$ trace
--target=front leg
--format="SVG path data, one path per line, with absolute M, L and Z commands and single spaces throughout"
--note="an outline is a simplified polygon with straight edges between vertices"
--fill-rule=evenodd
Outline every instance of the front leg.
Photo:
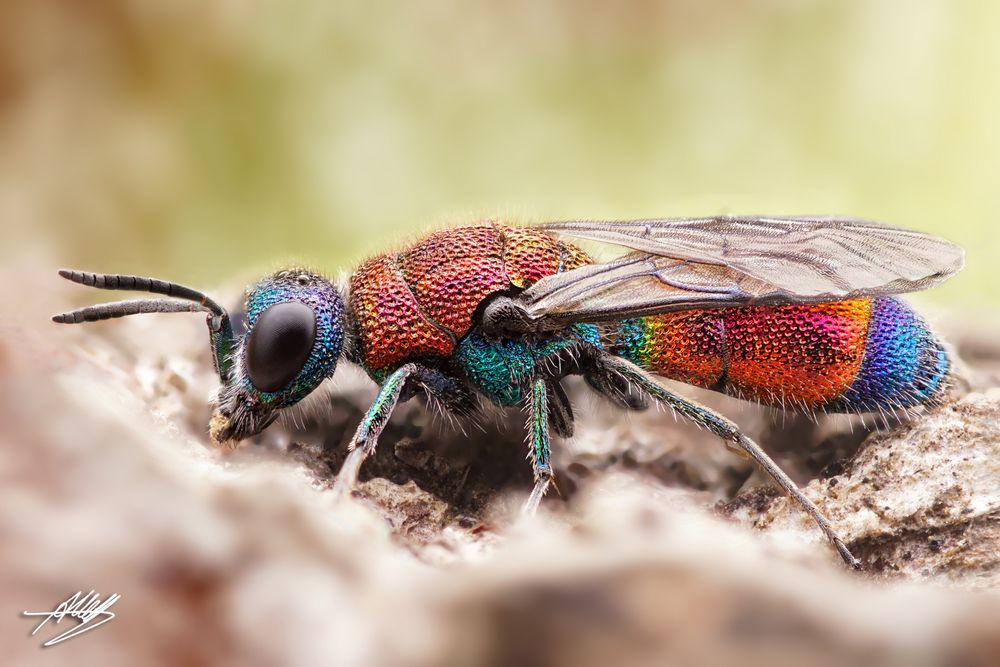
M 374 451 L 379 437 L 387 424 L 393 410 L 398 403 L 412 397 L 414 391 L 422 389 L 431 397 L 437 400 L 442 409 L 461 416 L 470 413 L 475 407 L 473 395 L 455 379 L 435 369 L 413 363 L 398 368 L 385 380 L 348 446 L 350 452 L 338 474 L 333 492 L 339 496 L 348 496 L 356 484 L 360 468 L 365 459 Z
M 360 424 L 348 447 L 350 452 L 337 476 L 333 491 L 335 495 L 342 497 L 348 496 L 356 484 L 359 471 L 362 463 L 374 450 L 380 435 L 388 422 L 389 418 L 399 399 L 407 380 L 418 371 L 418 367 L 413 363 L 402 366 L 392 373 L 381 386 L 378 394 Z
M 541 500 L 553 480 L 553 474 L 550 458 L 549 419 L 549 406 L 546 381 L 541 378 L 535 378 L 532 382 L 530 395 L 527 400 L 530 412 L 528 426 L 529 430 L 530 448 L 529 455 L 532 463 L 535 486 L 523 508 L 524 514 L 534 514 Z

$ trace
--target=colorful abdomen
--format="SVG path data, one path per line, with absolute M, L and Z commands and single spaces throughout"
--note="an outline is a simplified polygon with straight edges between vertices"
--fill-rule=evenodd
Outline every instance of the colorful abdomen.
M 841 412 L 866 412 L 910 406 L 925 402 L 939 392 L 950 365 L 946 353 L 922 320 L 910 308 L 895 298 L 886 297 L 819 304 L 687 311 L 626 321 L 620 324 L 616 352 L 661 376 L 777 406 Z

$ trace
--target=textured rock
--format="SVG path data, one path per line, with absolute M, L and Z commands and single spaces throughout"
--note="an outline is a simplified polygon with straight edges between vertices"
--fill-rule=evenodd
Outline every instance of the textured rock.
M 996 588 L 1000 581 L 1000 388 L 981 393 L 973 393 L 932 411 L 891 432 L 873 434 L 841 474 L 812 482 L 808 488 L 809 495 L 824 509 L 869 572 L 918 579 L 948 580 L 976 587 Z M 801 531 L 802 514 L 785 499 L 761 490 L 741 496 L 728 505 L 734 515 L 772 531 Z
M 556 459 L 561 496 L 547 499 L 538 518 L 522 521 L 516 509 L 530 486 L 520 415 L 495 416 L 464 433 L 411 401 L 396 414 L 351 503 L 335 503 L 329 491 L 349 437 L 374 389 L 366 379 L 346 369 L 293 419 L 233 453 L 210 448 L 206 433 L 213 382 L 204 331 L 198 317 L 152 317 L 77 328 L 50 325 L 36 303 L 65 303 L 63 292 L 3 309 L 19 315 L 0 324 L 0 582 L 8 608 L 0 617 L 6 659 L 13 663 L 180 663 L 404 665 L 469 664 L 997 664 L 1000 610 L 1000 390 L 990 389 L 992 371 L 974 363 L 956 401 L 868 437 L 856 420 L 788 418 L 707 393 L 697 393 L 735 418 L 770 450 L 826 512 L 866 564 L 865 573 L 847 572 L 807 518 L 770 488 L 750 463 L 727 451 L 717 440 L 656 411 L 626 417 L 575 392 L 580 420 L 576 439 L 559 445 Z M 51 649 L 38 648 L 56 629 L 29 636 L 36 622 L 16 616 L 22 610 L 48 610 L 74 590 L 122 594 L 109 624 Z M 978 342 L 976 359 L 995 359 L 986 341 Z

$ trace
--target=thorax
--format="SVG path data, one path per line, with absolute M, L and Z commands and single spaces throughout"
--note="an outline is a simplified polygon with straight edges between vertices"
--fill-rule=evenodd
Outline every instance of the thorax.
M 455 353 L 460 342 L 474 326 L 477 310 L 490 295 L 520 291 L 545 276 L 578 267 L 591 260 L 578 248 L 532 228 L 488 223 L 444 230 L 427 236 L 399 252 L 379 255 L 361 264 L 350 277 L 348 304 L 353 323 L 356 359 L 376 380 L 406 362 L 420 359 L 443 360 Z
M 597 325 L 579 324 L 568 327 L 560 332 L 542 336 L 536 335 L 490 340 L 474 330 L 459 342 L 451 360 L 453 367 L 468 383 L 494 403 L 503 406 L 515 405 L 526 397 L 532 379 L 538 376 L 555 379 L 579 372 L 588 355 L 602 347 L 600 329 Z

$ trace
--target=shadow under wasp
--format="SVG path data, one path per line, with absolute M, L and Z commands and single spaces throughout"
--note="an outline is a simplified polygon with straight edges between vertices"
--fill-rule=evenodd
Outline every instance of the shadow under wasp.
M 222 384 L 209 433 L 216 442 L 233 444 L 266 429 L 282 410 L 297 403 L 333 374 L 341 358 L 360 365 L 381 388 L 351 441 L 334 490 L 348 494 L 396 404 L 420 393 L 456 416 L 473 415 L 481 398 L 501 406 L 525 405 L 529 411 L 530 457 L 536 483 L 524 509 L 532 513 L 552 482 L 550 430 L 566 438 L 573 433 L 573 411 L 560 382 L 568 375 L 582 375 L 592 389 L 622 409 L 642 409 L 652 401 L 668 407 L 722 438 L 729 448 L 753 458 L 815 521 L 850 566 L 859 563 L 819 509 L 771 459 L 730 420 L 665 388 L 653 374 L 785 409 L 819 412 L 883 413 L 927 404 L 941 398 L 952 366 L 945 348 L 913 310 L 893 296 L 934 286 L 962 268 L 964 251 L 943 239 L 869 221 L 820 217 L 724 217 L 619 221 L 571 221 L 518 226 L 493 221 L 435 232 L 398 251 L 373 257 L 357 267 L 342 286 L 309 269 L 289 268 L 264 277 L 246 292 L 246 333 L 235 337 L 227 310 L 197 290 L 157 279 L 62 270 L 59 274 L 74 282 L 101 289 L 147 291 L 172 298 L 112 302 L 54 316 L 56 323 L 78 323 L 152 312 L 206 311 L 214 363 Z M 631 251 L 607 263 L 594 262 L 570 237 L 627 247 Z

